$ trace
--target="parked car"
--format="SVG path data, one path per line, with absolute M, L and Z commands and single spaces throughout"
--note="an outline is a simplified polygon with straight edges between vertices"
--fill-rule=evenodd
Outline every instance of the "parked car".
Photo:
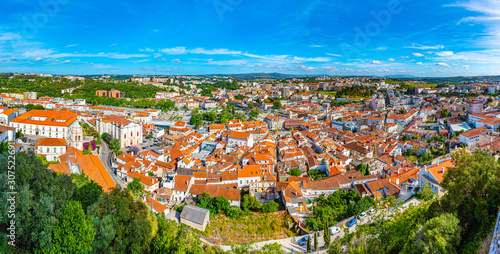
M 339 233 L 341 230 L 339 227 L 335 226 L 329 228 L 330 232 L 331 235 Z
M 310 240 L 311 238 L 310 236 L 306 236 L 302 238 L 301 238 L 298 243 L 300 245 L 306 245 L 309 237 Z
M 368 212 L 369 216 L 370 215 L 376 214 L 375 213 L 376 210 L 373 208 L 371 208 Z
M 362 212 L 362 213 L 358 215 L 358 219 L 361 220 L 365 217 L 366 217 L 366 213 L 364 212 Z
M 357 223 L 357 222 L 356 218 L 351 219 L 347 224 L 346 223 L 347 227 L 351 227 Z

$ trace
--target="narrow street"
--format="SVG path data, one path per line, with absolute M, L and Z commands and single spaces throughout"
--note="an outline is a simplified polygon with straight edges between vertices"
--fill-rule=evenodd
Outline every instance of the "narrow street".
M 111 165 L 112 153 L 112 152 L 107 144 L 104 140 L 101 139 L 102 145 L 102 150 L 100 154 L 99 153 L 99 157 L 109 174 L 115 183 L 117 187 L 126 188 L 126 184 L 117 177 L 114 173 Z

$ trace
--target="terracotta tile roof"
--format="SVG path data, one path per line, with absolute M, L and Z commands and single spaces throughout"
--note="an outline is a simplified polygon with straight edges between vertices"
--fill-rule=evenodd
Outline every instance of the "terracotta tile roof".
M 243 166 L 245 167 L 241 170 L 238 170 L 238 176 L 239 178 L 248 177 L 257 177 L 261 176 L 261 171 L 259 165 L 246 165 L 248 166 Z
M 109 192 L 113 188 L 117 188 L 114 182 L 102 163 L 97 155 L 84 155 L 79 158 L 77 162 L 79 166 L 81 171 L 90 178 L 97 182 L 101 186 L 105 192 Z
M 139 178 L 141 183 L 147 186 L 152 186 L 157 183 L 158 183 L 158 180 L 156 178 L 143 175 L 136 172 L 132 172 L 128 174 L 128 177 L 135 178 Z
M 232 138 L 241 139 L 245 139 L 245 140 L 249 138 L 250 134 L 249 133 L 234 131 L 232 131 L 229 135 L 228 137 Z
M 167 209 L 169 208 L 164 205 L 153 199 L 148 196 L 146 196 L 146 203 L 154 210 L 159 213 L 162 213 L 166 211 L 164 210 L 169 210 Z
M 77 120 L 76 114 L 70 111 L 61 111 L 39 110 L 31 110 L 11 120 L 11 122 L 15 123 L 32 124 L 36 125 L 55 126 L 63 126 L 67 127 Z M 30 119 L 33 117 L 38 117 L 44 120 L 36 120 Z
M 66 141 L 65 139 L 57 138 L 42 138 L 38 139 L 36 146 L 35 144 L 35 149 L 37 149 L 39 145 L 40 146 L 66 146 Z
M 480 127 L 482 128 L 473 129 L 468 131 L 461 134 L 459 135 L 461 135 L 468 138 L 479 135 L 489 132 L 489 129 L 486 127 Z
M 177 175 L 174 177 L 175 185 L 173 189 L 174 191 L 187 192 L 191 178 L 191 176 L 185 176 Z
M 453 164 L 451 160 L 447 160 L 442 162 L 437 165 L 433 164 L 433 166 L 426 169 L 434 176 L 434 177 L 437 181 L 441 183 L 443 180 L 444 173 L 446 172 L 446 170 L 453 167 Z M 444 167 L 444 171 L 443 170 Z

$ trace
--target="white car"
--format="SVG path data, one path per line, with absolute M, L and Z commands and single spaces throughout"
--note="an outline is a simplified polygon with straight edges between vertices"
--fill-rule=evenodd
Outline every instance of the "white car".
M 341 230 L 339 227 L 335 226 L 332 227 L 331 226 L 329 230 L 331 235 L 339 233 Z
M 376 214 L 375 213 L 376 210 L 373 208 L 371 208 L 368 212 L 369 216 L 370 215 Z
M 358 214 L 358 219 L 361 220 L 365 217 L 366 217 L 366 213 L 364 212 L 362 212 L 359 216 Z

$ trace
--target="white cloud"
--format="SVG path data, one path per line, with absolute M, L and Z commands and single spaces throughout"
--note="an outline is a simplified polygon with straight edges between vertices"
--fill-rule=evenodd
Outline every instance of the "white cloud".
M 338 57 L 342 57 L 342 55 L 330 53 L 326 53 L 327 55 L 332 56 Z
M 382 64 L 382 62 L 378 60 L 374 60 L 370 63 L 375 64 Z
M 310 47 L 317 48 L 321 48 L 325 46 L 321 45 L 310 45 Z
M 325 57 L 315 57 L 311 58 L 297 57 L 292 58 L 297 61 L 304 62 L 327 62 L 331 61 L 331 58 Z
M 444 46 L 440 44 L 436 45 L 424 45 L 413 43 L 412 46 L 405 46 L 405 48 L 419 49 L 423 50 L 436 49 L 443 49 L 444 47 Z
M 237 55 L 241 54 L 241 51 L 236 51 L 220 48 L 222 49 L 213 49 L 209 50 L 202 48 L 197 48 L 189 50 L 188 51 L 189 53 L 196 54 L 218 55 Z
M 62 63 L 71 63 L 71 60 L 66 60 Z
M 174 59 L 170 62 L 175 63 L 181 63 L 181 60 L 179 59 Z
M 41 61 L 44 60 L 40 57 L 37 57 L 35 60 L 35 61 L 39 62 L 37 61 Z
M 65 48 L 74 47 L 79 45 L 77 44 L 73 44 L 65 46 Z
M 245 60 L 223 60 L 219 61 L 210 61 L 205 64 L 212 65 L 246 65 L 249 63 Z
M 413 53 L 414 56 L 418 57 L 422 57 L 425 56 L 421 53 Z
M 176 47 L 172 48 L 168 48 L 160 49 L 159 51 L 166 54 L 175 55 L 185 54 L 186 52 L 186 48 L 184 47 Z
M 423 63 L 421 62 L 417 62 L 416 65 L 423 65 Z
M 139 51 L 144 52 L 153 52 L 156 50 L 149 48 L 145 48 L 143 49 L 139 49 Z
M 127 62 L 136 63 L 140 63 L 150 61 L 149 59 L 141 59 L 143 60 L 129 61 Z
M 116 43 L 114 44 L 109 45 L 109 47 L 114 47 L 118 45 Z
M 470 66 L 468 65 L 464 65 L 463 68 L 470 68 Z
M 440 52 L 435 52 L 436 55 L 441 56 L 450 56 L 455 54 L 451 51 L 442 51 Z
M 437 63 L 436 66 L 450 66 L 446 63 L 440 62 L 441 63 Z
M 378 47 L 373 50 L 386 50 L 389 48 L 387 47 Z
M 389 58 L 388 61 L 395 61 L 395 59 L 393 58 Z
M 157 58 L 162 57 L 162 54 L 158 53 L 155 53 L 154 56 L 154 58 Z

